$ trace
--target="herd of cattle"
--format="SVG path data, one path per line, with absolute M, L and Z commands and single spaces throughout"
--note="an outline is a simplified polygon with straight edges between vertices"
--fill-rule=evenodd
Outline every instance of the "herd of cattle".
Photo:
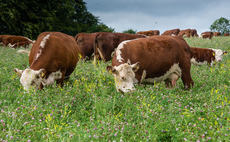
M 99 32 L 97 33 L 79 33 L 74 37 L 58 32 L 44 32 L 39 35 L 36 42 L 24 37 L 8 35 L 0 35 L 0 44 L 14 48 L 19 46 L 26 47 L 33 45 L 29 53 L 29 68 L 22 70 L 15 68 L 15 72 L 21 76 L 20 81 L 26 91 L 32 87 L 36 89 L 41 89 L 45 86 L 54 84 L 56 80 L 62 87 L 63 85 L 64 79 L 68 79 L 70 75 L 74 70 L 80 58 L 85 60 L 89 59 L 93 56 L 95 62 L 100 59 L 106 61 L 110 61 L 112 58 L 112 65 L 105 68 L 114 75 L 117 92 L 126 92 L 133 91 L 135 83 L 153 83 L 162 81 L 166 82 L 166 86 L 175 86 L 177 80 L 181 78 L 186 89 L 189 88 L 194 84 L 190 73 L 191 63 L 198 64 L 207 64 L 212 65 L 214 61 L 221 62 L 223 55 L 228 52 L 217 49 L 210 49 L 206 48 L 190 47 L 182 37 L 198 37 L 197 31 L 194 29 L 183 30 L 175 29 L 166 31 L 159 37 L 159 31 L 155 30 L 139 32 L 136 34 Z M 205 32 L 200 35 L 204 38 L 208 37 L 217 36 L 211 32 Z

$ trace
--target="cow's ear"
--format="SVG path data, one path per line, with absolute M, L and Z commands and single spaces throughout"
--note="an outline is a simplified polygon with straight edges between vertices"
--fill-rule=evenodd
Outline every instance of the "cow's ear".
M 135 72 L 139 69 L 140 65 L 139 67 L 139 62 L 136 63 L 132 65 L 131 66 L 134 72 Z
M 118 74 L 117 70 L 112 66 L 107 66 L 106 68 L 108 72 L 114 74 Z
M 38 72 L 38 75 L 42 78 L 45 76 L 46 70 L 42 68 L 42 70 L 41 68 Z
M 227 55 L 227 51 L 225 51 L 224 50 L 223 55 Z
M 14 71 L 18 74 L 16 75 L 21 76 L 23 72 L 23 70 L 19 70 L 18 68 L 14 68 Z

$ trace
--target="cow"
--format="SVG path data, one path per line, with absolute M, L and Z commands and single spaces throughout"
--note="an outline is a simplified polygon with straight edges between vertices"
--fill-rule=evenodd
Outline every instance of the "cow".
M 199 37 L 197 33 L 197 30 L 195 29 L 190 29 L 191 32 L 190 33 L 191 35 L 189 36 L 195 37 Z
M 221 33 L 219 32 L 214 32 L 213 35 L 214 36 L 216 37 L 221 36 Z
M 20 75 L 20 81 L 24 88 L 27 92 L 30 88 L 34 88 L 36 90 L 41 89 L 47 85 L 51 85 L 55 83 L 55 80 L 62 88 L 64 79 L 68 79 L 70 75 L 74 70 L 79 59 L 79 55 L 80 51 L 73 37 L 59 32 L 42 32 L 38 37 L 36 41 L 33 45 L 30 52 L 29 58 L 29 62 L 30 66 L 24 70 L 20 70 L 16 68 L 13 70 Z
M 78 47 L 79 46 L 81 53 L 82 59 L 90 59 L 92 56 L 94 52 L 94 50 L 95 38 L 98 33 L 78 33 L 75 37 L 75 39 L 77 43 Z
M 190 38 L 191 35 L 192 37 L 191 30 L 192 29 L 187 29 L 183 30 L 180 30 L 179 34 L 177 35 L 181 37 L 186 37 Z
M 115 33 L 101 32 L 99 33 L 98 33 L 95 39 L 94 54 L 94 61 L 96 64 L 96 60 L 100 58 L 107 62 L 107 61 L 111 60 L 112 53 L 116 50 L 115 49 L 118 45 L 120 43 L 125 40 L 129 40 L 139 38 L 144 38 L 147 36 L 141 35 L 132 34 L 124 33 Z
M 213 37 L 213 32 L 203 32 L 202 34 L 201 32 L 201 37 L 204 39 L 212 39 Z
M 229 33 L 224 33 L 224 36 L 229 36 Z
M 32 44 L 35 42 L 30 39 L 26 37 L 11 35 L 0 35 L 0 43 L 5 46 L 16 47 L 18 47 L 19 43 L 21 46 L 24 42 L 24 46 L 23 44 L 24 47 L 29 47 L 26 45 Z
M 196 65 L 200 65 L 207 64 L 211 66 L 212 66 L 215 61 L 218 62 L 220 62 L 222 59 L 224 54 L 227 54 L 227 51 L 223 51 L 220 49 L 203 48 L 195 47 L 190 47 L 191 51 L 191 63 L 195 64 Z
M 155 36 L 160 35 L 160 31 L 158 30 L 151 30 L 147 31 L 140 31 L 135 34 L 141 34 L 147 36 Z
M 114 75 L 116 87 L 117 91 L 125 93 L 131 91 L 135 90 L 134 83 L 149 83 L 153 84 L 156 82 L 165 81 L 167 87 L 169 85 L 174 85 L 177 80 L 181 78 L 186 89 L 190 88 L 194 83 L 191 77 L 190 70 L 191 65 L 190 61 L 191 55 L 190 48 L 184 39 L 180 37 L 164 36 L 152 36 L 154 37 L 143 38 L 132 40 L 122 41 L 118 46 L 112 60 L 112 66 L 110 65 L 106 67 L 107 71 L 108 71 Z
M 181 29 L 171 29 L 173 30 L 168 30 L 161 34 L 164 35 L 173 36 L 177 36 L 179 34 L 180 30 Z

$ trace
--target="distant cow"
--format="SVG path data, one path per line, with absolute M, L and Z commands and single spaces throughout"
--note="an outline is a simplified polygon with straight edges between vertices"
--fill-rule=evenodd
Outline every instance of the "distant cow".
M 223 56 L 223 55 L 227 53 L 227 51 L 223 51 L 219 49 L 202 48 L 194 47 L 190 47 L 191 49 L 191 63 L 198 65 L 200 65 L 207 64 L 212 66 L 212 65 L 214 61 L 220 62 L 222 60 Z
M 5 46 L 10 46 L 14 48 L 21 46 L 26 47 L 30 46 L 29 45 L 29 44 L 33 44 L 33 41 L 25 37 L 20 36 L 8 35 L 0 35 L 0 43 Z
M 214 36 L 216 37 L 221 36 L 221 33 L 219 32 L 214 32 L 213 35 Z
M 89 58 L 91 58 L 92 54 L 93 56 L 94 50 L 95 38 L 98 33 L 78 33 L 75 37 L 75 39 L 80 49 L 81 53 L 82 59 Z
M 180 30 L 179 34 L 177 35 L 181 37 L 186 37 L 190 38 L 191 35 L 192 37 L 191 30 L 192 29 L 187 29 L 183 30 Z
M 161 81 L 165 81 L 167 86 L 170 85 L 174 85 L 177 80 L 181 77 L 185 88 L 189 88 L 193 85 L 193 81 L 191 77 L 190 70 L 191 65 L 190 60 L 191 55 L 189 46 L 184 39 L 180 37 L 162 36 L 153 36 L 153 37 L 131 40 L 124 41 L 121 43 L 119 45 L 112 60 L 112 66 L 107 66 L 107 70 L 114 75 L 116 87 L 117 91 L 126 92 L 134 90 L 134 83 L 153 83 Z
M 229 36 L 229 33 L 224 33 L 224 36 Z
M 73 37 L 59 32 L 44 32 L 39 35 L 36 41 L 33 45 L 29 57 L 29 61 L 30 67 L 24 70 L 20 70 L 15 67 L 15 71 L 21 76 L 20 81 L 23 86 L 25 90 L 29 90 L 32 87 L 36 89 L 41 89 L 46 85 L 51 85 L 55 83 L 55 81 L 62 86 L 63 86 L 64 77 L 69 78 L 70 75 L 74 70 L 79 59 L 79 49 Z
M 201 37 L 205 39 L 212 39 L 213 37 L 213 32 L 203 32 L 202 34 L 201 32 Z
M 160 35 L 160 31 L 158 30 L 151 30 L 147 31 L 140 31 L 135 34 L 140 34 L 148 36 L 155 36 Z
M 100 57 L 99 56 L 105 61 L 107 61 L 111 60 L 111 56 L 115 49 L 116 47 L 117 49 L 118 44 L 125 40 L 135 39 L 138 38 L 143 38 L 147 36 L 141 35 L 132 34 L 124 33 L 115 33 L 101 32 L 99 33 L 98 33 L 95 39 L 94 56 L 94 61 L 96 64 L 96 60 Z
M 163 33 L 162 35 L 175 36 L 177 36 L 179 34 L 180 30 L 181 29 L 171 29 L 173 30 L 168 30 Z
M 197 30 L 195 29 L 190 29 L 190 36 L 195 37 L 199 37 L 197 33 Z

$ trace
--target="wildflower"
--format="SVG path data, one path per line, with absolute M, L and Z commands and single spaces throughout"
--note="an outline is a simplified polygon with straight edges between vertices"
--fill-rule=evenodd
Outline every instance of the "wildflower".
M 177 131 L 180 129 L 176 128 L 176 132 Z
M 185 139 L 184 137 L 184 141 L 187 141 L 186 137 Z
M 117 134 L 117 133 L 115 133 L 114 135 L 116 138 Z

